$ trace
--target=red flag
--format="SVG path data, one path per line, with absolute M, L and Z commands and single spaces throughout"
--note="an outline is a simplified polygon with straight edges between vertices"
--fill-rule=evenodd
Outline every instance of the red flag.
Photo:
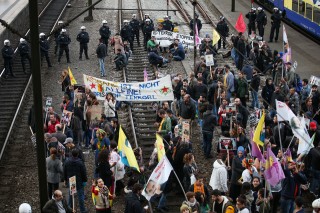
M 243 18 L 243 16 L 241 12 L 236 23 L 235 27 L 238 32 L 242 32 L 242 33 L 246 31 L 246 24 Z

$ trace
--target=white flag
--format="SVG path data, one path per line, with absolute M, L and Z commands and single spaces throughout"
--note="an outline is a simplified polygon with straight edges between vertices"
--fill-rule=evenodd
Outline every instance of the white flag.
M 286 120 L 288 121 L 294 116 L 295 116 L 293 112 L 291 110 L 286 104 L 286 103 L 281 102 L 276 100 L 276 105 L 277 117 L 278 121 L 282 121 Z
M 149 201 L 153 195 L 157 194 L 161 194 L 166 183 L 172 170 L 173 170 L 172 166 L 166 156 L 167 155 L 164 155 L 160 162 L 157 165 L 153 171 L 148 181 L 143 190 L 142 195 Z
M 285 27 L 283 24 L 283 42 L 286 44 L 288 44 L 288 39 Z

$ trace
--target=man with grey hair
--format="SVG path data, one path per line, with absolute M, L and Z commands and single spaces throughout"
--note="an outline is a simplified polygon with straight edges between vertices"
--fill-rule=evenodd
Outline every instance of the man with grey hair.
M 71 213 L 75 212 L 73 209 L 68 206 L 66 201 L 63 196 L 62 192 L 60 190 L 56 190 L 54 193 L 53 198 L 46 203 L 42 210 L 44 213 L 55 212 L 60 212 Z

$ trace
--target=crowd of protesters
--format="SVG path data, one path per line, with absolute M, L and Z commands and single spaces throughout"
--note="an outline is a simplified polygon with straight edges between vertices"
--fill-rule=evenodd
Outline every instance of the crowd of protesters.
M 199 213 L 214 212 L 219 213 L 276 212 L 280 209 L 282 213 L 303 212 L 302 197 L 312 195 L 314 211 L 319 212 L 320 208 L 319 192 L 320 170 L 318 163 L 320 159 L 319 101 L 320 95 L 317 84 L 310 85 L 308 79 L 300 79 L 297 66 L 291 62 L 283 63 L 281 55 L 277 50 L 271 51 L 267 43 L 256 38 L 252 39 L 252 44 L 246 44 L 246 39 L 243 34 L 232 36 L 233 47 L 229 55 L 234 58 L 237 70 L 233 70 L 228 64 L 216 64 L 212 67 L 206 66 L 205 54 L 218 54 L 221 45 L 226 48 L 226 32 L 216 48 L 208 34 L 199 48 L 201 56 L 194 69 L 185 79 L 181 73 L 175 74 L 172 79 L 175 101 L 165 101 L 156 106 L 157 116 L 155 123 L 158 132 L 165 141 L 166 156 L 174 167 L 177 178 L 172 174 L 159 195 L 150 201 L 157 212 L 166 212 L 171 208 L 167 204 L 167 195 L 173 191 L 184 193 L 186 199 L 180 207 L 180 213 L 195 212 Z M 111 212 L 113 198 L 125 192 L 125 213 L 148 211 L 141 194 L 147 179 L 147 172 L 153 170 L 157 164 L 156 148 L 148 163 L 143 162 L 143 150 L 137 148 L 134 153 L 139 165 L 140 173 L 135 170 L 125 170 L 117 149 L 119 134 L 119 124 L 117 118 L 117 111 L 122 103 L 116 100 L 112 93 L 108 93 L 103 103 L 99 102 L 93 92 L 87 87 L 83 93 L 76 93 L 67 70 L 61 73 L 61 87 L 64 94 L 60 109 L 56 111 L 52 106 L 45 111 L 44 129 L 47 152 L 48 196 L 50 200 L 43 209 L 44 213 L 57 210 L 63 212 L 72 212 L 72 195 L 66 203 L 59 188 L 59 182 L 64 181 L 69 188 L 69 178 L 76 176 L 76 186 L 80 212 L 88 212 L 84 202 L 85 197 L 84 190 L 88 181 L 83 150 L 94 149 L 95 169 L 91 189 L 95 207 L 97 212 Z M 169 61 L 158 55 L 160 48 L 151 36 L 153 22 L 148 15 L 139 24 L 133 14 L 132 21 L 126 21 L 122 30 L 111 39 L 111 43 L 117 55 L 114 61 L 118 70 L 125 67 L 132 52 L 134 35 L 139 40 L 139 29 L 143 28 L 145 48 L 148 52 L 150 65 L 161 66 Z M 266 113 L 263 151 L 270 146 L 280 164 L 286 177 L 275 186 L 270 186 L 264 176 L 265 165 L 251 156 L 251 138 L 249 134 L 251 127 L 256 126 L 262 107 Z M 308 131 L 311 138 L 314 134 L 313 147 L 304 157 L 297 156 L 298 140 L 294 138 L 290 125 L 284 121 L 277 122 L 276 100 L 285 102 L 292 112 L 309 120 Z M 200 146 L 204 157 L 213 164 L 211 179 L 208 183 L 199 171 L 194 153 L 194 146 Z M 187 140 L 182 140 L 181 128 L 183 121 L 193 126 L 194 120 L 198 123 L 201 132 L 195 134 L 201 135 L 201 145 L 193 144 Z M 103 66 L 110 34 L 101 29 L 101 61 L 101 77 L 106 75 Z M 182 45 L 177 38 L 169 50 L 176 61 L 184 60 L 185 53 Z M 99 121 L 93 121 L 91 117 L 92 108 L 99 105 L 104 110 Z M 223 144 L 217 139 L 221 136 L 234 139 L 236 144 Z M 173 31 L 173 24 L 165 17 L 162 28 Z M 272 76 L 262 83 L 260 78 L 269 72 Z M 289 149 L 293 155 L 289 161 L 284 153 Z M 32 108 L 29 123 L 34 129 L 33 117 Z M 200 32 L 200 20 L 196 20 Z M 123 181 L 125 172 L 128 182 Z M 104 20 L 102 29 L 108 24 Z M 69 118 L 65 112 L 72 112 Z M 224 22 L 224 16 L 219 21 Z M 225 24 L 221 29 L 226 30 Z M 212 162 L 214 155 L 216 159 Z

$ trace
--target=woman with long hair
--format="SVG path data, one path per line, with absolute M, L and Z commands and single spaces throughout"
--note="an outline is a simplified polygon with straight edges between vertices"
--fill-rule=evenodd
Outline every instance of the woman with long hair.
M 57 149 L 53 147 L 51 148 L 50 149 L 50 156 L 46 158 L 47 177 L 48 187 L 48 195 L 50 200 L 52 197 L 53 192 L 58 189 L 59 189 L 60 175 L 64 174 L 63 173 L 62 163 L 57 157 Z
M 100 177 L 104 182 L 107 187 L 112 191 L 110 188 L 111 187 L 113 182 L 113 178 L 112 176 L 113 174 L 111 170 L 109 161 L 110 155 L 110 154 L 109 150 L 105 149 L 100 152 L 99 153 L 97 160 L 97 164 L 96 171 L 97 177 Z
M 116 100 L 114 96 L 110 91 L 109 93 L 107 93 L 104 103 L 104 113 L 106 116 L 108 121 L 111 121 L 111 119 L 116 117 L 116 110 L 115 108 L 116 104 Z
M 191 176 L 195 174 L 197 170 L 197 166 L 194 160 L 194 157 L 192 153 L 187 153 L 189 154 L 185 154 L 184 157 L 183 162 L 184 160 L 183 175 L 184 173 L 183 182 L 185 191 L 188 191 L 192 183 L 191 182 Z

